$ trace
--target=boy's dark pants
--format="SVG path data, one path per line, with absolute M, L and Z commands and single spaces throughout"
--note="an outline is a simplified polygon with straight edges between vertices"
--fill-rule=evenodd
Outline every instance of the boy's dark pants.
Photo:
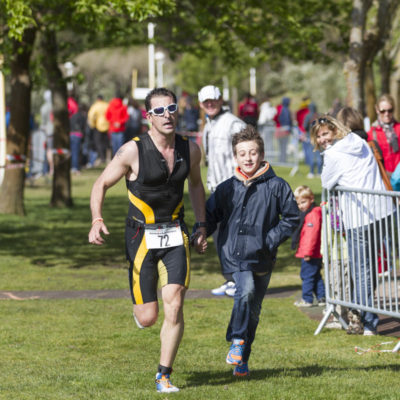
M 239 271 L 232 274 L 236 285 L 236 291 L 234 297 L 234 303 L 230 322 L 227 329 L 226 339 L 230 342 L 234 339 L 243 339 L 246 343 L 243 355 L 243 361 L 247 362 L 249 358 L 251 350 L 251 345 L 254 340 L 256 331 L 258 325 L 262 302 L 269 284 L 271 276 L 271 272 L 265 274 L 260 276 L 250 271 Z
M 315 293 L 317 300 L 325 298 L 325 288 L 323 280 L 321 275 L 322 263 L 322 259 L 318 258 L 313 258 L 308 261 L 301 259 L 301 269 L 300 276 L 302 280 L 302 297 L 305 301 L 309 303 L 313 303 L 313 293 Z

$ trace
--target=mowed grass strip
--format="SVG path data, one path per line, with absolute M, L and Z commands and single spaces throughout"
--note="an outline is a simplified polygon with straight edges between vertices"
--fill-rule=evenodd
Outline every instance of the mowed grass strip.
M 293 298 L 265 300 L 260 322 L 250 361 L 251 377 L 242 379 L 232 376 L 232 367 L 224 362 L 229 347 L 224 339 L 233 299 L 213 299 L 186 300 L 185 307 L 186 324 L 184 337 L 174 367 L 173 382 L 182 389 L 174 397 L 188 399 L 398 399 L 400 362 L 398 353 L 370 353 L 360 356 L 354 350 L 355 345 L 365 348 L 373 346 L 384 340 L 378 337 L 349 336 L 338 330 L 325 330 L 318 336 L 312 336 L 317 324 L 292 305 Z M 154 378 L 159 358 L 159 333 L 163 313 L 154 327 L 139 330 L 134 323 L 131 314 L 131 303 L 127 300 L 36 300 L 32 301 L 0 301 L 0 398 L 10 400 L 57 399 L 144 399 L 167 398 L 155 392 Z

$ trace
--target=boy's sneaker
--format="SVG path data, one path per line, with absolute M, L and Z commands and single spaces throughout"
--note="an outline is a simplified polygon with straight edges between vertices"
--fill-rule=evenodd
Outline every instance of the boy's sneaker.
M 244 340 L 240 339 L 233 339 L 232 346 L 231 344 L 230 349 L 227 355 L 226 360 L 227 363 L 233 365 L 242 365 L 242 357 L 244 349 L 245 344 Z
M 293 304 L 297 307 L 312 307 L 313 305 L 313 303 L 306 302 L 304 299 L 302 299 L 297 301 Z
M 326 299 L 324 298 L 320 298 L 322 299 L 318 299 L 318 306 L 325 306 L 326 304 Z
M 243 365 L 236 365 L 233 371 L 233 375 L 241 377 L 248 376 L 250 375 L 250 373 L 247 362 L 245 362 L 241 364 Z
M 180 388 L 178 388 L 171 383 L 169 374 L 164 374 L 158 373 L 157 372 L 155 381 L 156 385 L 157 392 L 163 393 L 167 393 L 178 392 Z
M 219 287 L 211 290 L 211 293 L 214 295 L 220 296 L 225 295 L 225 291 L 229 288 L 235 288 L 235 283 L 232 281 L 227 281 Z

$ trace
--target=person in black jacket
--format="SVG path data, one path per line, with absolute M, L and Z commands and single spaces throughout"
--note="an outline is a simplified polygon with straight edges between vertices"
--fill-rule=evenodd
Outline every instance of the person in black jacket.
M 217 186 L 216 190 L 208 200 L 206 205 L 207 235 L 211 235 L 220 223 L 217 245 L 218 254 L 221 262 L 223 274 L 232 274 L 236 287 L 232 312 L 226 335 L 227 341 L 232 343 L 226 359 L 227 364 L 235 365 L 234 376 L 245 376 L 249 374 L 248 362 L 258 323 L 262 304 L 276 259 L 278 246 L 290 236 L 300 222 L 298 206 L 288 182 L 277 176 L 268 162 L 264 162 L 264 145 L 261 137 L 253 126 L 248 125 L 233 137 L 232 142 L 234 156 L 238 166 L 235 171 L 235 175 Z

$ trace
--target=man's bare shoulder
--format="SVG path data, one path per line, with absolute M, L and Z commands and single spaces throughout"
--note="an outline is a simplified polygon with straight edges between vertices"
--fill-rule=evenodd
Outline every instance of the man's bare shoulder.
M 136 157 L 138 153 L 138 148 L 136 143 L 133 139 L 120 147 L 114 157 L 115 158 L 120 160 L 121 161 L 129 160 L 131 161 L 133 160 L 131 159 Z

